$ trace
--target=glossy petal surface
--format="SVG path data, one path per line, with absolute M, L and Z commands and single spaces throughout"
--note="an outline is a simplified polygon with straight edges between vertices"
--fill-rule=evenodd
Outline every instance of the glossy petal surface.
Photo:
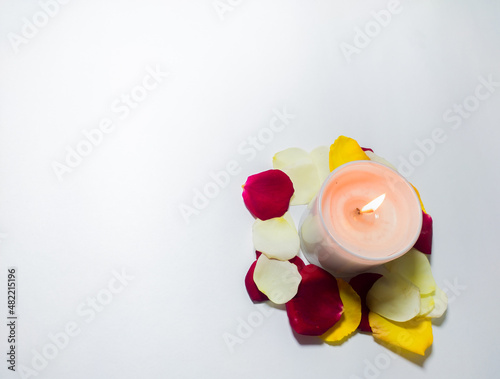
M 251 300 L 254 302 L 260 302 L 268 300 L 268 298 L 265 294 L 260 291 L 254 281 L 253 277 L 255 268 L 257 261 L 254 261 L 250 267 L 245 277 L 245 284 L 246 288 Z
M 263 293 L 273 302 L 277 304 L 284 304 L 294 297 L 297 293 L 298 288 L 301 281 L 301 276 L 296 265 L 293 264 L 288 261 L 282 261 L 268 258 L 263 254 L 258 257 L 253 276 L 254 281 L 258 289 Z
M 297 148 L 290 148 L 277 153 L 273 158 L 273 168 L 283 170 L 290 178 L 293 184 L 295 191 L 291 199 L 290 205 L 295 205 L 308 204 L 318 192 L 320 187 L 320 180 L 318 175 L 318 171 L 310 154 L 305 150 Z
M 249 176 L 244 186 L 242 195 L 245 205 L 255 218 L 266 220 L 277 217 L 281 217 L 288 209 L 290 204 L 290 200 L 294 192 L 293 184 L 287 174 L 280 170 L 268 170 L 257 174 Z
M 411 352 L 421 355 L 425 355 L 425 351 L 432 345 L 433 339 L 431 320 L 424 318 L 420 318 L 404 322 L 394 322 L 383 317 L 371 311 L 368 318 L 372 329 L 373 337 L 396 347 L 399 347 Z
M 355 331 L 360 323 L 361 319 L 361 301 L 359 296 L 348 283 L 341 279 L 337 278 L 337 282 L 339 289 L 340 297 L 343 304 L 343 312 L 339 321 L 323 335 L 320 337 L 326 342 L 339 342 Z
M 377 280 L 369 291 L 366 300 L 368 308 L 373 312 L 377 313 L 386 318 L 398 322 L 405 322 L 417 316 L 420 311 L 420 293 L 418 288 L 413 284 L 399 275 L 394 273 L 389 273 Z
M 426 317 L 433 318 L 440 318 L 445 312 L 447 308 L 448 304 L 448 298 L 445 292 L 438 287 L 436 287 L 436 290 L 434 296 L 433 294 L 434 302 L 434 306 L 433 310 L 429 312 L 426 316 Z
M 422 211 L 423 215 L 422 229 L 418 239 L 413 247 L 425 254 L 431 254 L 432 252 L 433 227 L 433 222 L 432 217 L 428 214 Z
M 389 271 L 400 275 L 418 287 L 421 295 L 425 295 L 433 293 L 436 288 L 436 284 L 432 272 L 430 263 L 427 257 L 423 253 L 413 248 L 398 259 L 388 262 L 385 266 Z
M 368 292 L 377 280 L 383 276 L 377 273 L 362 273 L 352 278 L 349 283 L 359 296 L 361 301 L 362 311 L 362 315 L 359 326 L 359 330 L 366 332 L 371 332 L 371 330 L 368 319 L 369 309 L 366 303 L 366 297 Z
M 371 160 L 355 140 L 351 138 L 343 136 L 339 136 L 336 140 L 330 147 L 329 158 L 329 165 L 330 171 L 332 171 L 343 164 L 353 161 L 360 160 Z
M 268 257 L 285 261 L 293 258 L 298 254 L 300 247 L 300 240 L 295 225 L 288 213 L 281 217 L 275 218 L 263 221 L 256 219 L 253 225 L 252 233 L 254 248 L 264 254 Z
M 431 312 L 434 309 L 435 305 L 434 296 L 434 292 L 433 294 L 429 294 L 427 295 L 421 296 L 420 303 L 420 311 L 418 315 L 416 316 L 420 317 L 425 316 Z
M 310 154 L 313 161 L 317 169 L 320 185 L 324 182 L 330 173 L 329 164 L 329 146 L 320 146 L 313 150 Z
M 319 336 L 326 332 L 341 318 L 343 307 L 336 279 L 326 271 L 314 265 L 307 265 L 301 270 L 302 280 L 297 295 L 291 300 L 286 305 L 287 314 L 292 328 L 296 333 L 304 335 Z

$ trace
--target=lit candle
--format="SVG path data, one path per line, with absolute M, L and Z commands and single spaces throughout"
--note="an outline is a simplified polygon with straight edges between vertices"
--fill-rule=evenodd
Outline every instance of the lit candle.
M 340 166 L 331 173 L 322 186 L 317 196 L 309 205 L 301 220 L 300 233 L 302 249 L 309 261 L 322 267 L 336 275 L 350 275 L 387 262 L 402 255 L 411 249 L 419 236 L 422 223 L 422 214 L 418 198 L 414 190 L 405 178 L 389 167 L 372 161 L 355 161 Z

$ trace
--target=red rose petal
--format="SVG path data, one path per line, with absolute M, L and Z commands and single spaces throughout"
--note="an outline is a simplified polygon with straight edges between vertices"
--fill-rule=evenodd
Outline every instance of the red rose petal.
M 299 256 L 295 256 L 295 257 L 289 260 L 289 261 L 297 266 L 299 272 L 305 267 L 305 263 L 303 261 Z
M 246 275 L 245 280 L 245 284 L 246 288 L 251 300 L 254 302 L 260 302 L 268 300 L 268 298 L 265 294 L 260 291 L 254 281 L 253 276 L 257 261 L 254 261 L 252 265 L 250 267 Z
M 340 296 L 336 279 L 330 274 L 324 270 L 314 265 L 306 265 L 300 272 L 302 280 L 299 286 L 297 295 L 291 300 L 286 303 L 287 314 L 292 328 L 296 333 L 304 335 L 317 336 L 322 335 L 334 325 L 341 317 L 343 309 L 343 305 Z
M 352 278 L 349 282 L 351 286 L 357 293 L 360 297 L 361 301 L 362 313 L 360 324 L 358 327 L 361 331 L 368 332 L 372 332 L 369 322 L 368 318 L 369 310 L 366 304 L 366 297 L 368 292 L 374 284 L 382 275 L 377 273 L 362 273 Z
M 370 148 L 366 148 L 362 147 L 360 148 L 364 151 L 371 151 L 373 153 L 375 152 Z
M 423 215 L 423 220 L 421 232 L 419 237 L 414 246 L 414 248 L 425 254 L 431 254 L 432 249 L 433 227 L 433 222 L 432 217 L 428 214 L 422 211 Z
M 264 221 L 273 218 L 283 216 L 289 207 L 290 199 L 294 192 L 293 184 L 287 174 L 280 170 L 272 169 L 248 177 L 243 190 L 243 199 L 246 206 L 253 216 Z

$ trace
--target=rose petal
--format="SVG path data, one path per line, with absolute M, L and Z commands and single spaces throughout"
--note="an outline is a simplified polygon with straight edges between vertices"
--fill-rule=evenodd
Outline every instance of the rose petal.
M 352 278 L 349 283 L 359 296 L 361 300 L 361 305 L 362 315 L 361 320 L 358 327 L 361 331 L 366 332 L 371 332 L 371 330 L 368 319 L 369 309 L 366 303 L 366 295 L 373 285 L 383 275 L 376 273 L 362 273 Z
M 445 292 L 438 287 L 436 287 L 436 290 L 434 296 L 433 295 L 434 301 L 434 309 L 426 315 L 426 317 L 433 318 L 438 318 L 442 316 L 445 312 L 447 308 L 448 302 L 448 298 Z
M 341 300 L 343 304 L 343 312 L 339 321 L 323 335 L 320 337 L 326 342 L 338 342 L 345 338 L 355 331 L 360 323 L 361 319 L 361 301 L 359 296 L 348 283 L 341 279 L 337 278 L 337 282 Z
M 414 248 L 420 251 L 425 254 L 431 254 L 432 252 L 433 227 L 433 222 L 432 217 L 428 214 L 422 211 L 423 215 L 423 219 L 421 232 L 414 246 Z
M 290 148 L 277 153 L 273 158 L 273 168 L 283 170 L 290 178 L 293 184 L 295 191 L 291 199 L 290 205 L 295 205 L 308 204 L 317 193 L 320 187 L 320 182 L 317 170 L 312 158 L 308 152 L 302 149 L 296 148 Z
M 297 267 L 299 271 L 299 272 L 305 267 L 305 263 L 303 261 L 299 256 L 295 256 L 295 257 L 289 260 L 289 262 L 295 264 Z
M 301 275 L 298 270 L 297 266 L 287 261 L 282 261 L 268 258 L 263 253 L 257 260 L 253 276 L 253 279 L 258 289 L 263 293 L 268 296 L 269 300 L 277 304 L 284 304 L 294 297 L 297 293 L 298 288 L 301 281 Z
M 251 300 L 254 302 L 260 302 L 268 300 L 268 298 L 265 294 L 260 291 L 254 281 L 253 276 L 257 261 L 254 261 L 250 267 L 245 277 L 245 284 L 246 288 Z
M 310 155 L 317 169 L 320 185 L 324 182 L 330 173 L 329 164 L 329 146 L 320 146 L 311 151 Z
M 435 305 L 434 297 L 434 293 L 430 294 L 421 296 L 420 301 L 420 311 L 418 315 L 419 317 L 427 315 L 430 312 L 434 309 Z
M 249 176 L 243 188 L 243 199 L 246 206 L 253 216 L 262 220 L 266 220 L 277 217 L 281 217 L 289 208 L 290 200 L 294 191 L 292 182 L 288 176 L 282 170 L 268 170 L 257 174 Z
M 289 262 L 295 264 L 300 272 L 305 266 L 305 264 L 302 259 L 298 256 L 296 256 L 289 260 Z M 258 259 L 262 253 L 260 251 L 256 251 L 256 259 Z
M 407 321 L 417 316 L 420 311 L 420 293 L 418 288 L 414 284 L 395 273 L 388 273 L 374 283 L 372 287 L 367 294 L 366 302 L 368 307 L 371 311 L 379 314 L 392 321 L 403 322 Z
M 343 310 L 343 306 L 340 296 L 336 279 L 326 271 L 314 265 L 306 265 L 301 272 L 302 280 L 297 295 L 285 305 L 291 326 L 296 333 L 304 335 L 318 336 L 323 334 L 335 324 L 340 318 Z
M 371 161 L 377 162 L 382 164 L 397 171 L 397 169 L 395 166 L 385 159 L 377 155 L 371 151 L 365 151 L 366 155 L 368 156 Z
M 369 148 L 361 147 L 361 149 L 365 152 L 369 151 L 373 153 L 373 149 Z
M 288 213 L 281 217 L 275 218 L 264 221 L 256 219 L 253 225 L 253 242 L 255 249 L 263 253 L 268 257 L 285 261 L 290 259 L 297 255 L 300 249 L 300 240 L 294 224 Z
M 420 195 L 419 192 L 414 185 L 410 183 L 410 184 L 415 191 L 420 202 L 421 207 L 424 213 L 427 213 L 424 206 Z
M 402 348 L 409 351 L 420 355 L 424 355 L 427 348 L 432 345 L 433 340 L 431 320 L 424 318 L 420 318 L 401 323 L 391 321 L 371 311 L 368 318 L 372 329 L 374 338 L 378 339 L 391 345 Z
M 330 171 L 332 171 L 343 164 L 353 161 L 360 160 L 369 160 L 369 158 L 365 152 L 361 148 L 358 143 L 354 139 L 343 136 L 339 136 L 336 140 L 330 147 L 329 158 L 329 165 Z
M 397 273 L 418 287 L 421 295 L 425 295 L 430 294 L 436 290 L 436 284 L 434 279 L 429 261 L 425 255 L 412 247 L 412 249 L 399 258 L 390 262 L 385 265 L 390 272 Z

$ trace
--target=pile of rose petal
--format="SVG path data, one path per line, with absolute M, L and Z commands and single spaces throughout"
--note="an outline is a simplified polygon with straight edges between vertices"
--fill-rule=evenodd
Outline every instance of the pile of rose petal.
M 389 162 L 373 153 L 371 149 L 361 148 L 355 140 L 341 136 L 329 147 L 318 147 L 310 153 L 298 148 L 291 148 L 278 153 L 273 158 L 273 169 L 249 177 L 243 187 L 243 198 L 246 206 L 255 218 L 252 235 L 256 258 L 244 279 L 248 293 L 254 302 L 269 301 L 278 304 L 286 304 L 286 310 L 292 329 L 300 335 L 318 336 L 328 343 L 340 343 L 357 330 L 372 333 L 373 337 L 396 348 L 423 355 L 433 341 L 431 319 L 441 317 L 447 309 L 447 296 L 435 283 L 428 258 L 425 254 L 431 254 L 432 240 L 432 217 L 426 213 L 422 203 L 423 219 L 422 231 L 413 249 L 401 257 L 385 265 L 385 273 L 362 273 L 347 281 L 333 276 L 321 268 L 310 264 L 306 266 L 299 256 L 300 242 L 296 226 L 288 211 L 290 205 L 308 204 L 318 192 L 321 185 L 331 171 L 345 163 L 356 160 L 372 160 L 394 168 Z

